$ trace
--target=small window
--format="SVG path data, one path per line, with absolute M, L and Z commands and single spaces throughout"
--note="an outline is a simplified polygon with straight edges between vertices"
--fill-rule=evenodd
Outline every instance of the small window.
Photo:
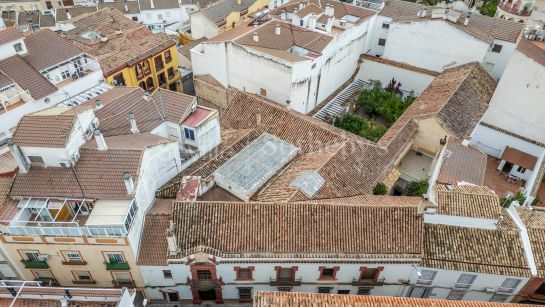
M 75 271 L 73 272 L 76 279 L 76 281 L 91 281 L 93 280 L 91 275 L 90 272 L 86 271 Z
M 29 160 L 30 160 L 31 164 L 44 164 L 44 162 L 41 156 L 28 156 Z
M 106 257 L 109 263 L 126 263 L 124 257 L 122 253 L 105 253 L 106 255 Z
M 499 292 L 514 293 L 516 288 L 518 287 L 521 282 L 521 280 L 520 279 L 510 278 L 506 278 L 502 284 L 498 289 Z
M 179 297 L 178 292 L 166 292 L 166 297 L 167 297 L 169 302 L 177 302 L 179 301 Z
M 167 69 L 168 78 L 169 80 L 174 78 L 175 76 L 174 68 L 172 67 L 171 67 Z
M 164 86 L 166 84 L 167 80 L 164 73 L 161 73 L 157 74 L 159 85 L 160 86 Z
M 163 274 L 164 278 L 168 279 L 172 279 L 172 272 L 169 270 L 163 270 Z
M 131 18 L 132 20 L 137 22 L 138 21 L 138 17 L 136 16 L 132 16 Z
M 70 77 L 70 73 L 67 69 L 65 72 L 64 70 L 61 74 L 61 76 L 63 80 L 66 79 Z
M 278 287 L 278 291 L 281 292 L 291 292 L 291 287 Z
M 156 71 L 159 71 L 163 69 L 164 68 L 163 61 L 161 56 L 158 56 L 154 58 L 155 67 Z
M 494 294 L 490 300 L 490 302 L 494 302 L 503 303 L 507 302 L 508 296 L 506 295 L 498 294 Z
M 385 29 L 389 29 L 390 24 L 386 23 L 382 23 L 382 28 Z
M 379 37 L 378 45 L 381 46 L 385 46 L 386 42 L 386 39 L 380 38 Z
M 467 291 L 461 290 L 451 290 L 448 295 L 446 299 L 449 300 L 462 300 L 466 292 Z
M 330 268 L 324 267 L 319 267 L 320 274 L 319 279 L 335 279 L 336 274 L 339 269 L 339 267 L 328 267 Z
M 178 138 L 179 136 L 178 131 L 177 129 L 173 127 L 167 126 L 167 130 L 169 138 Z
M 358 290 L 357 295 L 370 295 L 370 293 L 371 287 L 359 287 Z
M 14 48 L 16 52 L 21 52 L 23 50 L 22 45 L 21 43 L 17 43 L 13 45 Z
M 300 20 L 300 25 L 302 28 L 303 24 L 303 20 Z
M 83 260 L 79 252 L 75 251 L 64 252 L 65 258 L 68 262 L 82 262 Z
M 253 267 L 251 268 L 245 268 L 235 267 L 236 273 L 236 280 L 251 280 L 253 279 L 252 275 Z
M 266 89 L 260 88 L 260 95 L 264 97 L 268 96 L 267 95 L 267 93 Z
M 199 280 L 210 280 L 212 279 L 212 275 L 210 271 L 211 270 L 197 270 L 197 276 Z
M 36 251 L 26 251 L 28 252 L 24 252 L 25 259 L 31 261 L 39 261 L 38 256 L 39 258 L 39 253 Z
M 362 275 L 361 273 L 360 279 L 363 280 L 374 280 L 379 272 L 379 269 L 377 268 L 363 268 Z
M 112 84 L 115 86 L 125 86 L 125 83 L 122 72 L 113 77 Z
M 522 173 L 522 174 L 525 173 L 526 169 L 524 167 L 520 167 L 520 166 L 517 168 L 517 172 Z
M 431 285 L 437 273 L 436 271 L 428 270 L 422 270 L 420 275 L 417 280 L 417 284 L 426 285 Z
M 468 289 L 471 287 L 475 280 L 477 276 L 478 275 L 470 274 L 461 274 L 457 281 L 455 285 L 458 288 L 464 289 Z
M 146 81 L 146 85 L 147 91 L 151 92 L 152 91 L 155 89 L 155 85 L 152 77 L 148 77 Z
M 316 63 L 313 63 L 311 69 L 315 69 L 316 67 Z
M 493 44 L 492 50 L 491 51 L 496 53 L 500 53 L 502 49 L 502 45 L 497 44 Z
M 338 290 L 337 293 L 342 295 L 346 295 L 350 294 L 350 290 Z
M 250 287 L 239 287 L 238 290 L 239 296 L 239 300 L 242 301 L 251 301 L 252 297 L 251 292 L 252 294 L 252 288 Z
M 184 128 L 184 134 L 186 139 L 189 139 L 195 141 L 195 135 L 194 130 L 186 128 Z
M 322 293 L 327 294 L 331 293 L 332 287 L 318 287 L 318 293 Z
M 172 58 L 170 50 L 169 50 L 164 53 L 165 61 L 166 63 L 170 63 L 172 60 Z

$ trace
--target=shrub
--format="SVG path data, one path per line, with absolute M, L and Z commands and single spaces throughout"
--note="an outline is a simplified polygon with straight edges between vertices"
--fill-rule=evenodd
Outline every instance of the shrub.
M 428 181 L 426 179 L 418 181 L 412 182 L 408 185 L 408 195 L 411 196 L 422 196 L 422 195 L 427 193 L 429 185 Z
M 407 97 L 403 97 L 400 88 L 401 84 L 392 79 L 386 89 L 383 89 L 380 82 L 375 82 L 371 88 L 363 91 L 357 100 L 357 105 L 362 108 L 365 112 L 371 116 L 381 116 L 387 120 L 391 124 L 397 120 L 416 98 L 412 92 Z
M 369 140 L 376 142 L 386 133 L 387 129 L 384 125 L 378 124 L 374 121 L 370 120 L 356 114 L 347 114 L 339 118 L 335 119 L 334 124 L 337 127 L 363 137 Z
M 492 1 L 488 1 L 481 7 L 480 12 L 483 15 L 494 17 L 496 13 L 498 2 L 497 0 L 490 0 Z
M 378 183 L 373 189 L 373 195 L 386 195 L 388 191 L 387 192 L 387 187 L 382 183 Z

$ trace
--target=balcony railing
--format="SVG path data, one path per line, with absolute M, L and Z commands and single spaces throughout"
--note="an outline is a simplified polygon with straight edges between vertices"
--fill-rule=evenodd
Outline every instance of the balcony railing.
M 378 279 L 353 279 L 352 286 L 383 286 L 385 278 L 380 278 Z
M 49 268 L 47 261 L 29 260 L 22 260 L 25 266 L 25 268 L 32 269 L 45 269 Z
M 130 270 L 130 267 L 128 263 L 108 263 L 107 261 L 106 265 L 106 269 L 109 270 Z
M 515 292 L 515 288 L 503 287 L 499 287 L 497 290 L 497 292 L 504 293 L 513 293 Z
M 130 288 L 135 288 L 135 286 L 134 281 L 120 280 L 112 280 L 113 286 L 116 288 L 121 288 L 125 287 Z
M 501 5 L 500 6 L 501 10 L 505 11 L 506 12 L 520 16 L 528 16 L 530 15 L 532 10 L 531 7 L 526 7 L 526 9 L 523 7 L 521 10 L 520 5 L 515 4 L 513 7 L 512 3 L 505 3 Z
M 454 286 L 455 288 L 460 289 L 469 289 L 472 285 L 473 284 L 461 283 L 456 283 Z
M 187 283 L 193 288 L 195 288 L 202 291 L 205 291 L 219 287 L 221 287 L 222 282 L 221 279 L 216 280 L 208 279 L 192 279 Z
M 118 227 L 80 227 L 77 222 L 44 222 L 22 221 L 15 221 L 10 223 L 10 225 L 1 229 L 4 234 L 12 235 L 33 236 L 37 236 L 41 235 L 46 236 L 78 236 L 101 237 L 122 237 L 126 236 L 128 232 L 126 229 Z
M 270 281 L 270 286 L 300 286 L 301 284 L 301 278 L 297 279 L 291 278 L 281 278 L 275 279 L 271 278 Z
M 417 279 L 416 284 L 422 286 L 428 286 L 432 285 L 433 281 L 433 279 L 429 280 L 431 279 Z
M 58 286 L 58 282 L 53 278 L 45 277 L 41 277 L 34 280 L 37 281 L 41 282 L 41 286 Z

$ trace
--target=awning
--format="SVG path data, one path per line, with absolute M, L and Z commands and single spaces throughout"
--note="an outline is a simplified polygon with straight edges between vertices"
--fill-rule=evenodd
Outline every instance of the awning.
M 107 225 L 111 226 L 116 225 L 123 225 L 131 204 L 133 200 L 97 200 L 94 205 L 91 213 L 85 224 L 87 226 L 100 226 Z
M 533 170 L 537 162 L 537 157 L 533 156 L 529 154 L 514 148 L 507 146 L 502 155 L 501 160 L 504 160 L 527 169 L 529 170 Z

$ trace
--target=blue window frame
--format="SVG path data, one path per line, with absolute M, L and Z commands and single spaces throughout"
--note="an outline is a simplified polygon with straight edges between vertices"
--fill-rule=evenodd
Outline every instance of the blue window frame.
M 186 128 L 184 128 L 184 134 L 186 139 L 190 139 L 194 141 L 195 139 L 195 134 L 194 130 Z

